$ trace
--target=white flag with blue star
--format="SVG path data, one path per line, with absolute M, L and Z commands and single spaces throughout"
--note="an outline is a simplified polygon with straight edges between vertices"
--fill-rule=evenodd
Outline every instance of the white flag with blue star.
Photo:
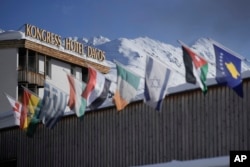
M 145 81 L 144 102 L 151 107 L 158 111 L 160 111 L 161 110 L 162 102 L 167 92 L 167 91 L 169 80 L 171 74 L 171 70 L 167 68 L 166 67 L 164 64 L 158 61 L 153 58 L 148 56 L 146 60 L 145 80 Z

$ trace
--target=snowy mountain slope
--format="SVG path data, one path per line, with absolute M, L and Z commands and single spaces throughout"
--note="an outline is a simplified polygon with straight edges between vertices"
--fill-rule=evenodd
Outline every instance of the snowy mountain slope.
M 144 80 L 145 66 L 146 56 L 151 56 L 156 58 L 165 64 L 168 68 L 172 69 L 172 74 L 169 85 L 171 87 L 175 87 L 186 83 L 185 78 L 185 68 L 184 68 L 181 45 L 177 43 L 177 47 L 146 37 L 141 37 L 133 39 L 121 38 L 113 40 L 100 36 L 101 37 L 96 37 L 89 40 L 84 39 L 86 43 L 102 50 L 105 51 L 106 59 L 107 63 L 111 68 L 111 72 L 105 76 L 114 82 L 111 91 L 115 89 L 116 75 L 116 67 L 114 62 L 117 61 L 123 64 L 133 72 L 138 75 L 142 77 L 138 94 L 143 93 L 144 87 Z M 214 53 L 213 44 L 211 40 L 207 38 L 200 38 L 191 46 L 190 46 L 193 51 L 202 56 L 209 62 L 209 69 L 207 78 L 215 78 L 216 69 L 215 66 L 215 57 Z M 242 62 L 242 72 L 247 71 L 248 67 L 246 63 Z
M 168 44 L 146 37 L 140 37 L 133 39 L 122 38 L 111 40 L 103 36 L 99 36 L 88 39 L 84 38 L 73 37 L 72 39 L 84 43 L 86 47 L 89 45 L 100 49 L 105 52 L 106 59 L 102 64 L 110 66 L 111 70 L 106 76 L 109 79 L 115 84 L 116 82 L 116 71 L 115 60 L 123 64 L 134 73 L 142 77 L 140 85 L 139 92 L 143 92 L 144 88 L 144 82 L 146 56 L 150 56 L 154 57 L 165 64 L 168 69 L 169 67 L 172 71 L 172 75 L 169 83 L 170 87 L 175 87 L 182 84 L 186 83 L 185 78 L 185 71 L 182 52 L 181 45 L 176 42 L 177 46 L 178 47 Z M 202 56 L 209 62 L 208 78 L 214 78 L 216 70 L 215 65 L 215 58 L 213 46 L 211 40 L 207 38 L 200 38 L 191 46 L 190 46 L 193 51 Z M 5 33 L 1 33 L 1 39 L 7 39 L 12 38 L 13 35 L 19 38 L 24 38 L 24 34 L 17 32 L 15 33 L 11 31 Z M 242 62 L 242 72 L 248 70 L 249 68 L 245 62 Z
M 116 78 L 116 73 L 114 61 L 115 60 L 127 66 L 130 70 L 139 75 L 143 78 L 145 69 L 145 64 L 146 56 L 151 56 L 156 58 L 164 63 L 168 68 L 172 69 L 173 73 L 172 78 L 170 81 L 170 87 L 172 87 L 185 83 L 185 71 L 183 62 L 181 44 L 177 47 L 155 40 L 151 39 L 147 37 L 141 37 L 134 39 L 129 39 L 123 38 L 112 40 L 108 40 L 106 37 L 106 42 L 98 42 L 97 38 L 93 39 L 87 43 L 105 51 L 106 59 L 111 68 L 111 72 L 106 76 L 115 82 Z M 205 38 L 201 38 L 191 47 L 194 51 L 204 57 L 210 62 L 209 67 L 208 78 L 214 78 L 215 74 L 215 58 L 212 44 L 210 40 Z M 103 41 L 104 37 L 101 37 L 100 40 Z M 141 88 L 143 87 L 143 79 L 142 81 Z M 90 44 L 92 40 L 94 43 Z

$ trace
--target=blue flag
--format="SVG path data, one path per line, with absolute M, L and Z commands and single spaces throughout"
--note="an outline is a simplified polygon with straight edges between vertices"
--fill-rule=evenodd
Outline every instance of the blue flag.
M 67 104 L 67 97 L 68 95 L 52 85 L 45 81 L 44 86 L 44 91 L 43 102 L 43 106 L 41 110 L 41 114 L 40 117 L 45 125 L 47 127 L 51 129 L 53 128 L 63 115 Z
M 233 89 L 240 97 L 243 97 L 243 91 L 241 75 L 241 59 L 237 57 L 223 49 L 213 44 L 215 52 L 216 58 L 216 80 L 218 83 L 219 84 L 226 85 Z

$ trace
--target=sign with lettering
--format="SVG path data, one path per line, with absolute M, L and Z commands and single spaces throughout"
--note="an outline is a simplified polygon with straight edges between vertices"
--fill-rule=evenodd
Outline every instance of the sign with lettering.
M 88 46 L 84 48 L 84 45 L 81 43 L 77 41 L 75 41 L 69 38 L 65 38 L 64 41 L 64 46 L 63 46 L 62 37 L 59 35 L 50 32 L 32 25 L 28 24 L 26 24 L 25 27 L 25 35 L 33 38 L 46 43 L 57 46 L 57 47 L 62 46 L 64 47 L 65 50 L 68 50 L 76 53 L 80 55 L 84 55 L 85 53 L 84 51 L 86 50 L 86 56 L 97 60 L 99 61 L 103 61 L 105 60 L 105 56 L 104 51 L 99 50 L 99 49 Z

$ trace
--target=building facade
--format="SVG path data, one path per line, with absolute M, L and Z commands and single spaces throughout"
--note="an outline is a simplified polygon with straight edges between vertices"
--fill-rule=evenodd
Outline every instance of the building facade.
M 73 74 L 78 80 L 86 80 L 88 74 L 87 67 L 92 66 L 101 72 L 106 74 L 109 70 L 109 68 L 105 63 L 105 56 L 103 52 L 95 48 L 87 46 L 83 46 L 83 44 L 67 38 L 63 41 L 60 36 L 34 26 L 26 24 L 25 27 L 25 32 L 10 31 L 0 34 L 0 54 L 2 61 L 0 61 L 0 76 L 4 79 L 0 84 L 0 91 L 4 92 L 21 101 L 23 89 L 24 86 L 37 94 L 42 98 L 43 94 L 43 90 L 44 80 L 47 79 L 56 86 L 68 93 L 68 82 L 66 74 L 69 73 Z M 7 100 L 2 93 L 1 98 L 4 99 L 0 101 L 1 111 L 6 111 L 10 108 Z M 50 42 L 53 41 L 59 41 L 60 38 L 61 42 Z
M 117 112 L 114 106 L 105 108 L 92 112 L 87 112 L 82 120 L 74 116 L 65 116 L 52 131 L 40 124 L 33 138 L 28 138 L 24 132 L 15 127 L 0 130 L 0 161 L 3 164 L 15 164 L 12 166 L 60 166 L 64 167 L 73 166 L 132 166 L 168 162 L 174 160 L 186 160 L 224 156 L 229 156 L 231 150 L 250 150 L 250 116 L 249 111 L 250 105 L 249 100 L 250 82 L 249 78 L 244 80 L 244 92 L 246 92 L 244 98 L 240 98 L 230 88 L 219 86 L 210 86 L 208 94 L 205 97 L 199 89 L 188 91 L 183 90 L 178 93 L 171 94 L 165 98 L 162 112 L 155 112 L 141 101 L 137 101 L 130 104 L 121 112 Z
M 164 99 L 162 111 L 158 113 L 144 104 L 142 100 L 135 101 L 128 105 L 122 112 L 118 112 L 113 105 L 89 112 L 81 119 L 71 114 L 64 116 L 60 122 L 51 130 L 40 124 L 33 138 L 29 138 L 19 127 L 7 120 L 0 120 L 0 167 L 26 167 L 30 166 L 43 167 L 51 167 L 58 166 L 62 167 L 81 166 L 119 167 L 134 166 L 167 162 L 174 160 L 188 160 L 224 156 L 228 156 L 231 150 L 250 150 L 250 102 L 250 74 L 247 70 L 243 76 L 244 98 L 239 97 L 235 92 L 227 87 L 216 85 L 214 79 L 208 80 L 209 85 L 207 94 L 203 95 L 199 88 L 185 84 L 169 90 L 170 94 Z M 44 79 L 49 79 L 61 89 L 67 92 L 67 83 L 66 72 L 73 74 L 80 80 L 85 80 L 87 74 L 86 67 L 93 66 L 103 73 L 107 73 L 109 69 L 104 63 L 90 60 L 96 56 L 82 57 L 73 53 L 79 50 L 80 46 L 75 46 L 74 52 L 59 46 L 49 46 L 44 42 L 34 39 L 36 31 L 34 27 L 29 29 L 31 38 L 19 32 L 14 35 L 16 39 L 6 39 L 0 41 L 0 57 L 5 61 L 0 61 L 0 74 L 4 79 L 0 84 L 0 89 L 14 97 L 21 99 L 22 85 L 42 96 Z M 11 109 L 7 101 L 0 100 L 1 110 L 6 111 Z M 61 45 L 59 36 L 50 34 L 54 39 L 53 45 Z

